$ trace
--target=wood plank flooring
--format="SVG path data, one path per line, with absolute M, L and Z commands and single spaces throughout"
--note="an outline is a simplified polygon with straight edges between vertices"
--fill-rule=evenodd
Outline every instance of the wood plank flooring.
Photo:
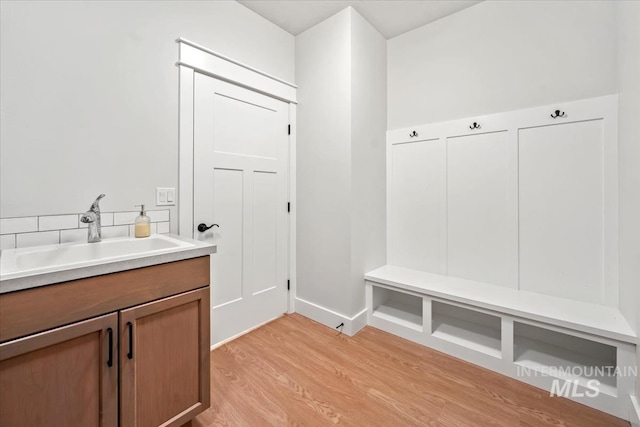
M 354 337 L 339 334 L 302 316 L 287 315 L 211 352 L 211 407 L 191 422 L 192 427 L 219 426 L 378 426 L 438 426 L 455 427 L 478 426 L 524 426 L 531 427 L 554 426 L 601 427 L 630 426 L 627 422 L 563 398 L 549 397 L 549 393 L 367 326 Z

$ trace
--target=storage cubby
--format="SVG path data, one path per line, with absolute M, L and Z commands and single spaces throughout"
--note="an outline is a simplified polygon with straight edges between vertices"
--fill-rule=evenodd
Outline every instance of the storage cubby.
M 461 307 L 432 300 L 432 336 L 452 342 L 489 355 L 497 358 L 501 358 L 501 321 L 500 317 Z
M 365 274 L 369 325 L 548 391 L 554 391 L 575 401 L 622 418 L 627 418 L 629 413 L 629 396 L 634 396 L 637 373 L 636 352 L 637 337 L 618 309 L 545 295 L 402 267 L 387 265 Z M 598 380 L 597 395 L 594 383 L 589 380 Z
M 372 296 L 373 308 L 372 315 L 374 316 L 412 329 L 421 332 L 423 331 L 423 308 L 422 297 L 396 291 L 385 288 L 374 286 L 372 290 L 373 294 Z
M 613 396 L 617 396 L 617 379 L 615 373 L 615 369 L 617 365 L 617 349 L 613 346 L 531 325 L 518 322 L 514 322 L 514 361 L 517 365 L 536 371 L 545 375 L 564 380 L 578 380 L 578 384 L 586 387 L 588 380 L 598 380 L 600 384 L 599 391 Z

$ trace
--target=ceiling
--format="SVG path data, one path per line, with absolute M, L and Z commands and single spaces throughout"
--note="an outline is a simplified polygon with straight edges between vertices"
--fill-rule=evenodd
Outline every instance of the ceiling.
M 479 0 L 367 0 L 353 1 L 331 0 L 237 0 L 242 4 L 293 35 L 299 34 L 340 11 L 348 6 L 352 6 L 386 38 L 391 38 L 464 9 L 479 2 Z

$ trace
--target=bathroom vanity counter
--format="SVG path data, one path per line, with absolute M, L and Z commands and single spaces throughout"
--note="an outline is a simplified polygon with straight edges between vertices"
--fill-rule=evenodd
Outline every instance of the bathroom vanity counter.
M 12 391 L 0 400 L 0 426 L 40 425 L 38 420 L 55 420 L 58 425 L 117 427 L 157 425 L 180 427 L 209 406 L 210 298 L 210 254 L 215 253 L 216 246 L 174 236 L 157 236 L 141 239 L 108 239 L 98 243 L 47 246 L 2 252 L 3 291 L 0 295 L 0 389 Z
M 129 238 L 106 239 L 98 243 L 73 243 L 4 250 L 0 260 L 0 294 L 101 275 L 205 256 L 216 252 L 216 245 L 185 238 L 180 236 L 155 234 L 148 238 L 137 239 Z

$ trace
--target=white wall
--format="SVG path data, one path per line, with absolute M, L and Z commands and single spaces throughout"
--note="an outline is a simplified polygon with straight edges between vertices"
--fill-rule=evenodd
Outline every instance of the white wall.
M 385 161 L 386 137 L 386 39 L 373 28 L 355 9 L 351 15 L 351 60 L 352 120 L 351 135 L 352 153 L 351 157 L 352 179 L 351 204 L 352 202 L 351 225 L 352 234 L 351 265 L 352 282 L 351 313 L 355 314 L 365 308 L 363 281 L 364 274 L 386 263 L 386 165 Z
M 144 202 L 152 209 L 157 186 L 177 187 L 178 151 L 178 69 L 174 65 L 178 57 L 177 37 L 181 36 L 289 81 L 294 80 L 294 37 L 234 1 L 184 1 L 6 2 L 1 3 L 0 39 L 1 151 L 1 217 L 84 212 L 99 193 L 108 194 L 101 204 L 103 211 L 132 210 L 134 204 Z M 173 231 L 176 231 L 175 212 L 172 208 Z
M 640 316 L 637 312 L 640 308 L 640 129 L 638 129 L 638 119 L 640 112 L 640 2 L 617 2 L 618 32 L 619 111 L 620 207 L 620 247 L 620 308 L 638 334 L 640 330 Z M 640 365 L 640 339 L 637 350 L 638 367 Z M 637 382 L 637 395 L 640 396 L 640 378 Z
M 616 58 L 615 1 L 485 1 L 462 11 L 394 38 L 388 41 L 388 128 L 393 129 L 420 124 L 513 110 L 556 102 L 573 100 L 617 93 Z
M 297 132 L 297 281 L 296 296 L 303 299 L 344 314 L 351 312 L 348 289 L 345 279 L 349 277 L 350 267 L 351 152 L 350 147 L 351 122 L 350 57 L 350 16 L 348 10 L 344 10 L 306 31 L 296 37 L 296 81 L 298 85 Z
M 347 8 L 296 37 L 296 80 L 298 85 L 297 134 L 297 297 L 349 319 L 364 308 L 364 273 L 384 263 L 386 258 L 384 225 L 385 187 L 384 161 L 386 69 L 385 41 L 354 9 Z M 339 319 L 331 316 L 315 318 L 326 324 Z
M 640 221 L 640 131 L 637 126 L 640 106 L 640 3 L 632 1 L 525 1 L 509 2 L 488 0 L 388 41 L 388 129 L 394 129 L 421 124 L 513 110 L 562 101 L 568 101 L 619 93 L 620 221 L 620 308 L 635 330 L 640 332 Z M 640 396 L 640 379 L 637 388 Z

